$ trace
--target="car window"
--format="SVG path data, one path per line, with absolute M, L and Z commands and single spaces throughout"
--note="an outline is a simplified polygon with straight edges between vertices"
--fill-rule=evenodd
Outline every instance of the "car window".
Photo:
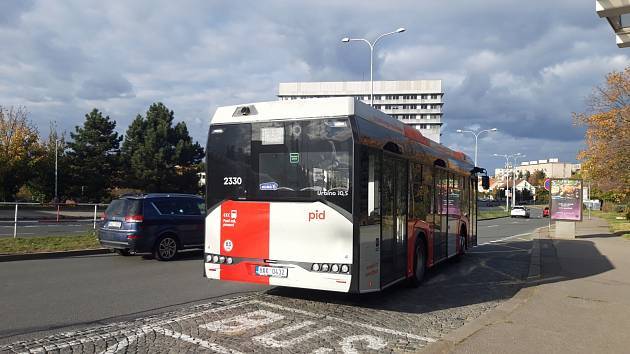
M 204 209 L 200 207 L 200 203 L 203 207 L 203 202 L 199 202 L 198 200 L 189 198 L 162 198 L 154 201 L 153 203 L 158 210 L 162 215 L 203 215 Z
M 112 201 L 108 207 L 105 212 L 107 218 L 116 217 L 123 217 L 133 215 L 142 215 L 142 204 L 140 200 L 134 199 L 117 199 Z
M 162 215 L 182 215 L 183 211 L 180 205 L 178 205 L 175 198 L 166 198 L 162 199 L 157 199 L 152 202 L 158 210 Z

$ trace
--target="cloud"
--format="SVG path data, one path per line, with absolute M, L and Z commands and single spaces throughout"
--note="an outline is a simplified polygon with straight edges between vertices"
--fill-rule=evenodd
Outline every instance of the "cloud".
M 79 0 L 59 2 L 8 1 L 0 3 L 0 42 L 7 44 L 0 59 L 0 105 L 27 105 L 34 123 L 45 131 L 53 119 L 66 131 L 83 122 L 84 114 L 96 107 L 115 119 L 122 134 L 136 114 L 144 114 L 151 103 L 159 100 L 175 111 L 176 120 L 186 121 L 193 138 L 204 143 L 210 118 L 217 106 L 274 99 L 281 81 L 369 80 L 369 47 L 363 43 L 341 43 L 342 36 L 372 38 L 402 26 L 408 31 L 382 39 L 375 48 L 374 74 L 376 79 L 396 80 L 417 79 L 442 79 L 445 95 L 443 141 L 470 152 L 472 147 L 453 131 L 465 127 L 499 127 L 500 133 L 482 139 L 483 144 L 496 150 L 517 146 L 535 157 L 547 157 L 549 151 L 558 151 L 562 158 L 572 160 L 580 147 L 584 131 L 572 126 L 571 112 L 584 110 L 584 100 L 609 71 L 622 69 L 630 59 L 616 48 L 609 26 L 595 15 L 592 4 L 568 0 L 523 2 L 498 0 L 422 2 L 402 0 L 393 5 L 389 2 L 340 1 L 294 2 L 279 0 L 262 1 L 125 1 L 119 0 L 87 4 Z M 495 166 L 501 162 L 484 157 L 483 162 Z
M 105 100 L 113 98 L 131 98 L 135 97 L 131 83 L 123 77 L 119 75 L 113 75 L 109 76 L 104 76 L 97 78 L 91 78 L 84 81 L 78 93 L 77 91 L 77 97 L 89 100 Z

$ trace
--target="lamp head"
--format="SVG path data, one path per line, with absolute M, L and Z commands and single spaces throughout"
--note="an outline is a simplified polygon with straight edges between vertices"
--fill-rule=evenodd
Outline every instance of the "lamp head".
M 347 37 L 343 37 L 341 41 L 345 43 L 349 42 L 350 40 L 351 39 Z
M 399 33 L 405 32 L 406 29 L 401 27 L 402 28 L 399 28 L 394 32 Z
M 489 129 L 494 132 L 494 131 L 498 131 L 498 129 L 496 128 L 491 128 L 493 129 Z
M 457 133 L 461 133 L 464 132 L 460 129 L 457 129 L 456 131 Z

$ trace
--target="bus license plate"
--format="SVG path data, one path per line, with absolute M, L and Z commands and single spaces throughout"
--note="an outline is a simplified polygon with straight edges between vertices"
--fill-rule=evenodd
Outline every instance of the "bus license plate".
M 276 277 L 287 277 L 288 275 L 288 269 L 286 268 L 274 267 L 256 266 L 255 270 L 257 275 L 263 276 Z
M 122 224 L 120 221 L 109 221 L 108 223 L 108 227 L 111 228 L 119 228 L 123 225 Z

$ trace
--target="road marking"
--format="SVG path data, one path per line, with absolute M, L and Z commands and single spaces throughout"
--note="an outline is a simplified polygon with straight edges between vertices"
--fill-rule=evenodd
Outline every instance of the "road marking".
M 20 343 L 23 347 L 22 353 L 37 353 L 60 350 L 86 344 L 94 344 L 99 341 L 106 341 L 113 338 L 122 336 L 119 343 L 109 346 L 101 354 L 111 354 L 124 350 L 132 343 L 136 341 L 141 337 L 151 333 L 158 333 L 190 343 L 195 344 L 218 353 L 225 353 L 238 354 L 239 352 L 208 341 L 164 328 L 172 324 L 181 324 L 180 322 L 250 305 L 256 305 L 304 315 L 316 319 L 334 322 L 410 339 L 431 343 L 437 339 L 412 334 L 359 322 L 346 320 L 332 316 L 324 315 L 252 299 L 252 297 L 240 297 L 194 307 L 195 310 L 210 306 L 214 306 L 226 303 L 222 306 L 199 311 L 155 322 L 155 318 L 149 317 L 134 321 L 113 324 L 80 331 L 66 332 L 55 335 L 55 341 L 49 339 L 45 345 L 41 340 L 33 341 L 34 347 L 29 347 L 24 343 Z M 282 348 L 334 330 L 333 326 L 327 326 L 299 337 L 283 341 L 276 340 L 280 335 L 295 331 L 307 326 L 314 325 L 316 321 L 303 321 L 302 323 L 273 331 L 268 334 L 251 338 L 257 342 L 277 348 Z M 353 353 L 354 348 L 351 343 L 360 341 L 367 342 L 367 348 L 382 349 L 384 341 L 377 337 L 366 334 L 344 338 L 340 343 L 343 352 Z M 253 317 L 243 317 L 241 323 L 247 325 L 247 321 L 262 321 L 258 315 Z M 221 328 L 216 321 L 204 328 Z M 281 315 L 266 311 L 268 317 L 277 318 Z M 109 329 L 112 330 L 101 335 L 93 332 Z M 328 352 L 327 348 L 319 348 L 318 352 L 323 353 Z M 228 323 L 222 323 L 225 329 L 230 329 Z M 61 337 L 67 341 L 57 341 Z M 251 312 L 243 316 L 252 316 Z M 115 330 L 124 326 L 128 328 Z M 150 324 L 141 325 L 142 322 Z
M 304 341 L 328 332 L 332 332 L 335 328 L 329 326 L 319 329 L 313 332 L 309 332 L 303 335 L 286 340 L 278 340 L 277 337 L 289 337 L 291 333 L 299 330 L 305 327 L 316 325 L 316 323 L 312 321 L 304 321 L 304 322 L 289 326 L 258 336 L 252 338 L 253 341 L 269 348 L 287 348 Z
M 497 227 L 500 225 L 490 225 L 486 227 L 490 228 L 493 227 Z
M 221 354 L 243 354 L 236 350 L 229 349 L 215 343 L 212 343 L 202 339 L 193 337 L 185 334 L 170 330 L 162 328 L 154 328 L 155 332 L 177 339 L 193 344 L 195 344 L 206 349 L 208 349 Z
M 199 327 L 211 331 L 220 332 L 226 334 L 233 334 L 269 324 L 285 318 L 284 316 L 264 310 L 259 310 L 244 314 L 202 325 Z
M 351 344 L 356 341 L 364 341 L 368 343 L 367 346 L 368 349 L 378 350 L 382 349 L 386 347 L 387 343 L 380 338 L 368 335 L 357 335 L 348 337 L 343 340 L 341 344 L 342 351 L 346 354 L 359 354 L 355 347 Z
M 301 314 L 308 316 L 319 318 L 323 318 L 342 323 L 372 330 L 393 335 L 405 337 L 427 342 L 431 343 L 436 341 L 436 339 L 406 333 L 381 327 L 374 326 L 358 322 L 346 320 L 339 318 L 331 316 L 325 315 L 321 315 L 298 309 L 290 308 L 275 304 L 262 302 L 257 300 L 253 300 L 253 302 L 266 306 L 279 309 L 286 311 L 293 312 Z
M 519 238 L 525 236 L 531 235 L 534 231 L 531 231 L 533 232 L 519 234 L 502 238 L 500 239 L 494 240 L 484 243 L 477 245 L 480 246 L 497 243 L 506 241 L 513 238 Z

